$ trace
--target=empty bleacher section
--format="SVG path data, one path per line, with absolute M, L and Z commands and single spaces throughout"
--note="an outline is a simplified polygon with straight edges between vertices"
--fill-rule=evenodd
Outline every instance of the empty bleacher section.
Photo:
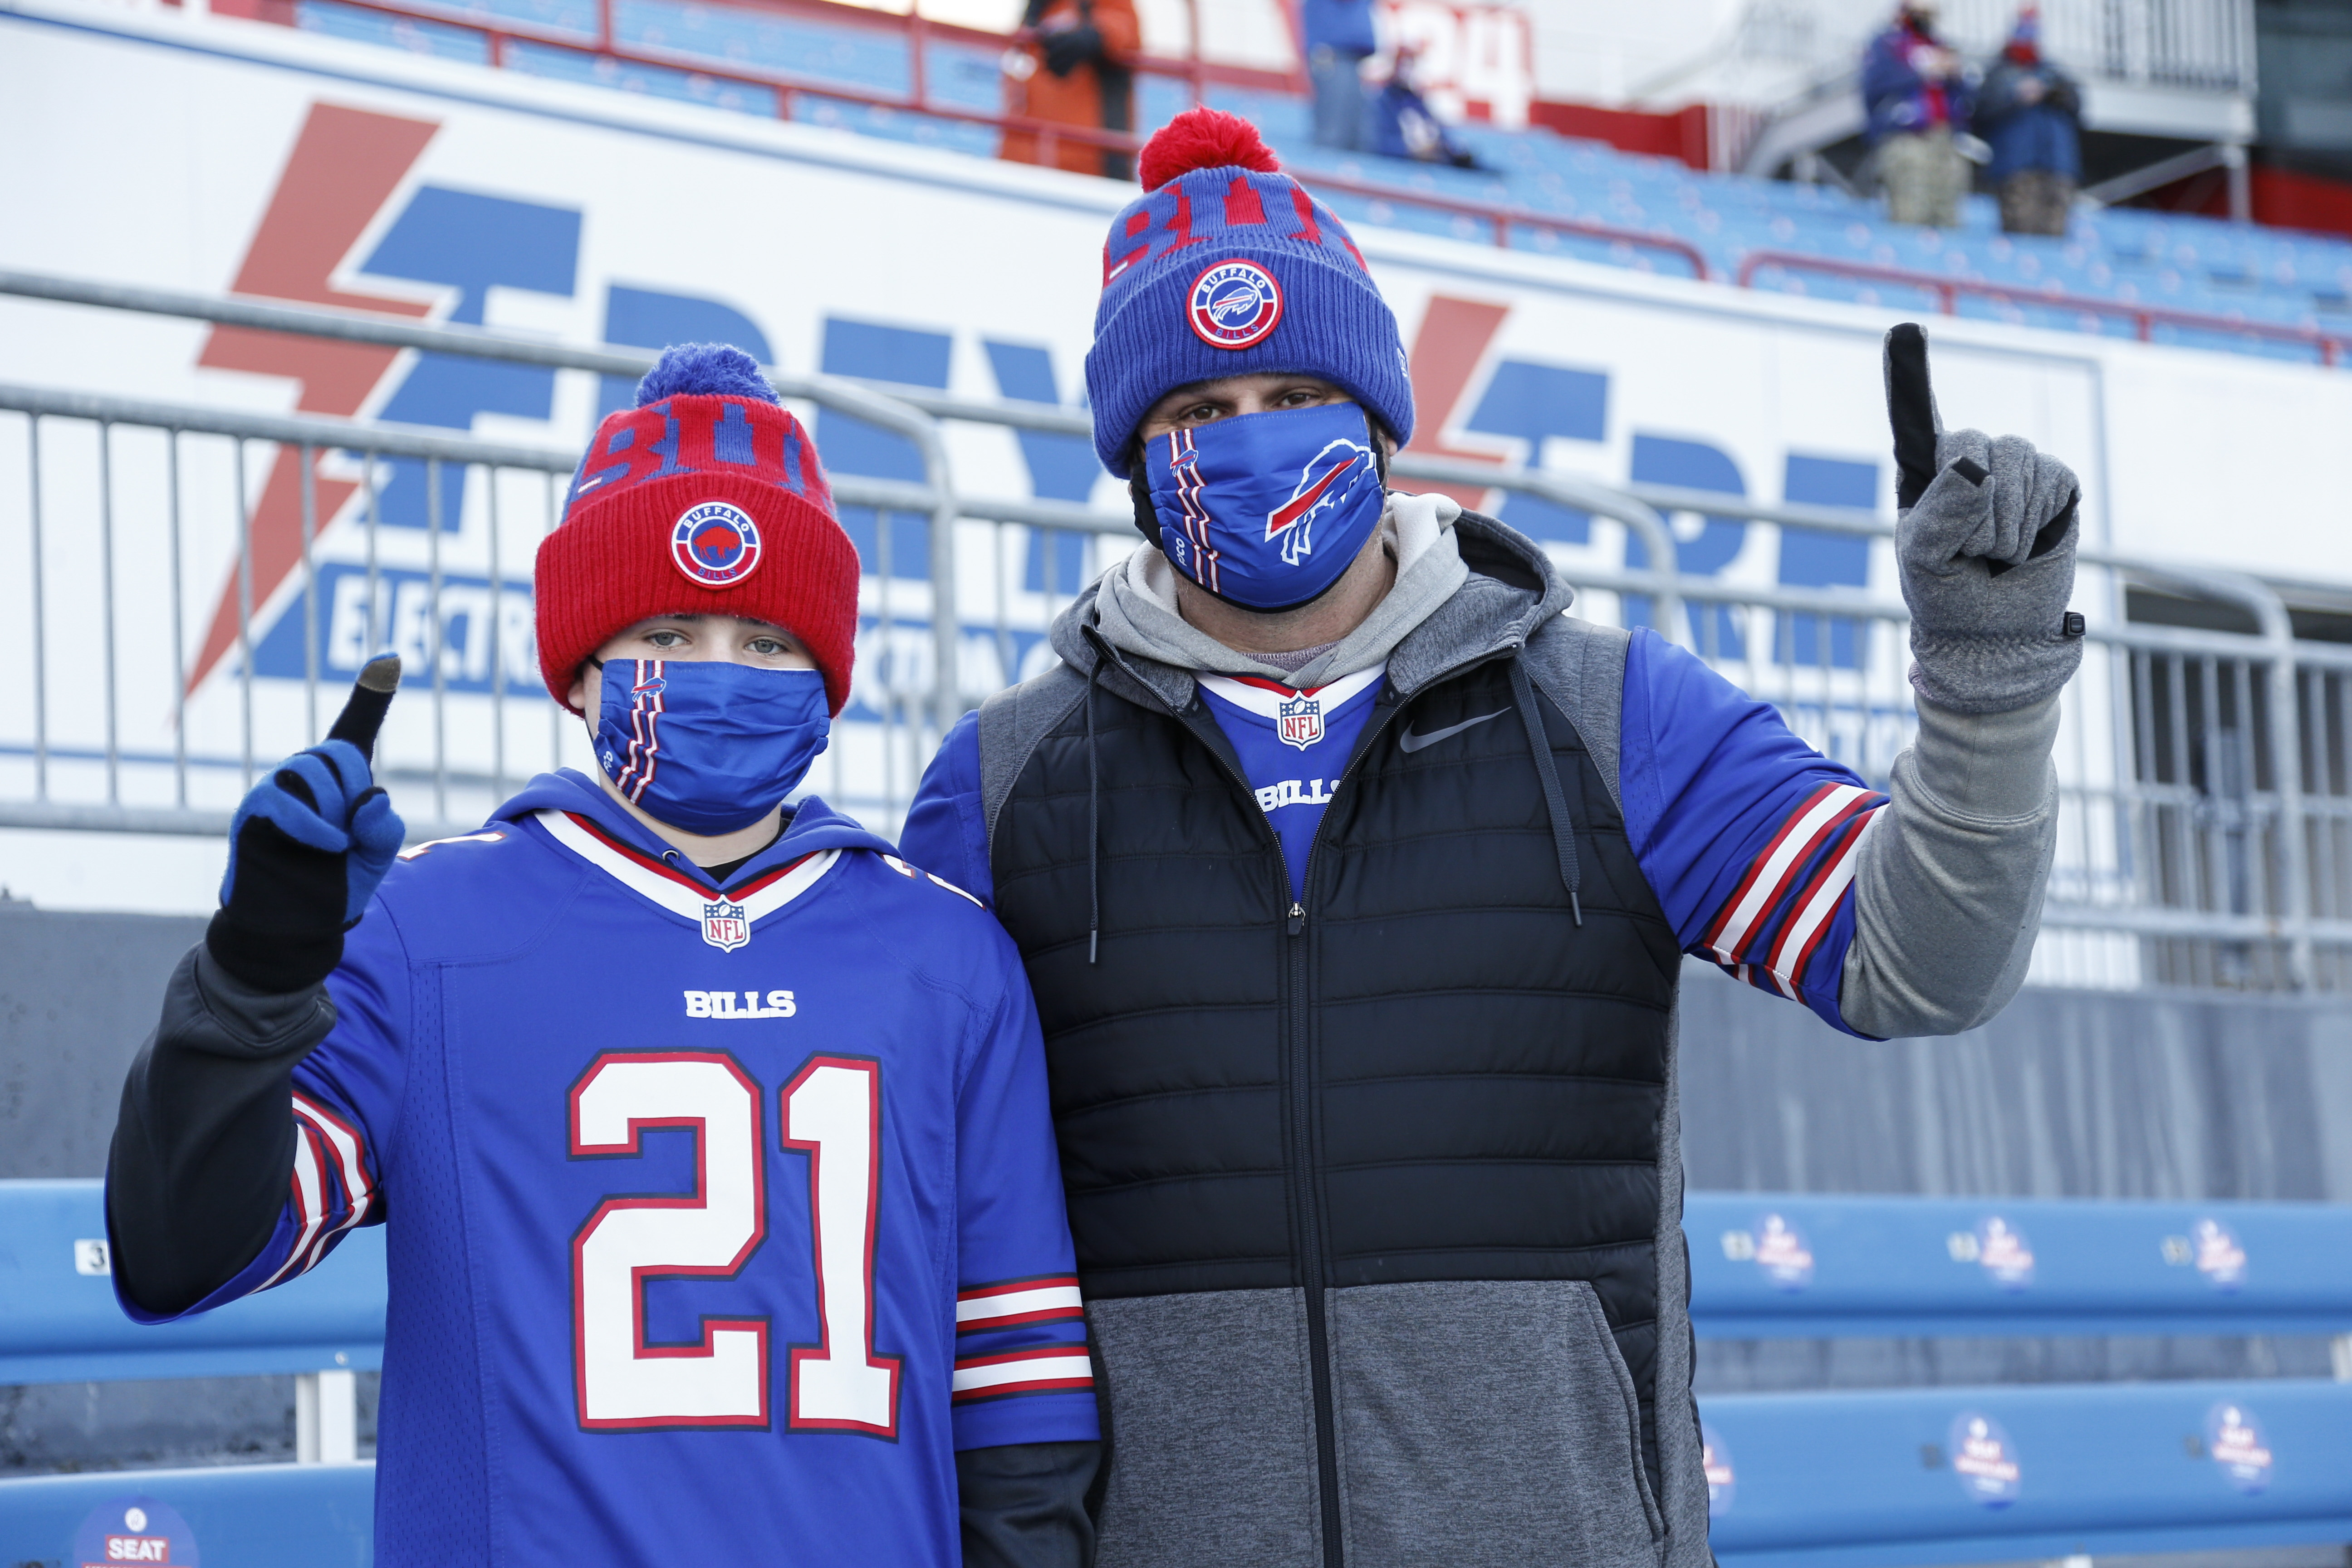
M 1475 172 L 1328 152 L 1311 142 L 1308 103 L 1272 71 L 1161 60 L 1138 75 L 1138 120 L 1148 132 L 1201 96 L 1255 120 L 1294 173 L 1324 176 L 1319 191 L 1346 219 L 1660 270 L 1811 296 L 2228 351 L 2335 363 L 2352 343 L 2352 240 L 2126 207 L 2083 210 L 2065 239 L 2002 236 L 1991 197 L 1970 197 L 1959 230 L 1942 232 L 1887 223 L 1878 204 L 1834 188 L 1695 170 L 1678 161 L 1562 137 L 1540 126 L 1513 132 L 1474 122 L 1459 129 L 1486 168 Z M 298 0 L 296 25 L 335 37 L 990 157 L 996 147 L 1002 39 L 819 0 L 781 5 L 651 0 L 499 0 L 476 6 L 436 5 L 432 0 Z M 1579 233 L 1580 224 L 1622 233 Z

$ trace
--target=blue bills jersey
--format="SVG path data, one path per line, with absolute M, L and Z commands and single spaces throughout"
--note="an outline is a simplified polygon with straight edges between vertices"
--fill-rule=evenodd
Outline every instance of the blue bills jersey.
M 1376 698 L 1386 668 L 1382 665 L 1314 689 L 1297 689 L 1258 678 L 1201 674 L 1196 679 L 1211 711 L 1234 747 L 1259 805 L 1281 840 L 1295 898 L 1304 887 L 1307 864 L 1322 814 L 1338 786 Z
M 956 1449 L 1097 1437 L 1091 1371 L 1053 1142 L 1035 1011 L 1014 948 L 972 897 L 897 859 L 887 843 L 814 800 L 720 890 L 646 835 L 583 777 L 539 778 L 479 832 L 409 849 L 386 879 L 329 984 L 339 1022 L 295 1072 L 296 1161 L 288 1204 L 268 1246 L 198 1311 L 315 1268 L 355 1226 L 387 1223 L 391 1294 L 379 1426 L 378 1563 L 892 1564 L 951 1566 L 961 1561 Z
M 1843 1030 L 1837 994 L 1855 927 L 1852 884 L 1861 847 L 1887 803 L 1846 765 L 1823 756 L 1792 732 L 1773 707 L 1752 699 L 1689 652 L 1644 629 L 1632 635 L 1622 688 L 1618 769 L 1625 827 L 1638 863 L 1688 952 L 1716 963 L 1736 977 L 1803 1004 Z M 1301 886 L 1309 843 L 1376 696 L 1381 672 L 1374 669 L 1308 693 L 1204 674 L 1196 679 L 1280 837 L 1295 889 Z M 902 842 L 907 858 L 990 900 L 993 894 L 981 803 L 977 718 L 968 714 L 949 734 L 911 803 Z M 1311 695 L 1318 710 L 1310 725 L 1293 706 L 1294 731 L 1286 737 L 1284 707 Z M 1416 739 L 1402 731 L 1394 743 L 1411 748 Z

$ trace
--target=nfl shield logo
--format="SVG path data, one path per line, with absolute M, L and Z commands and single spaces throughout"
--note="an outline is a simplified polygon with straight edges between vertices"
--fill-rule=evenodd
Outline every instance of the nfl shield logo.
M 1302 693 L 1280 702 L 1277 709 L 1279 739 L 1287 745 L 1303 751 L 1323 739 L 1324 730 L 1321 706 L 1318 700 Z
M 723 951 L 729 951 L 747 944 L 750 937 L 747 911 L 742 905 L 722 900 L 703 905 L 702 935 L 706 942 Z

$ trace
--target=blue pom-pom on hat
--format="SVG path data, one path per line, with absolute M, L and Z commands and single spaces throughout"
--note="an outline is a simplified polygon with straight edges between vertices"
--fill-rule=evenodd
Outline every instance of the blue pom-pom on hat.
M 718 343 L 687 343 L 669 346 L 654 367 L 640 380 L 635 396 L 639 408 L 677 395 L 732 395 L 777 404 L 779 397 L 751 355 L 732 345 Z

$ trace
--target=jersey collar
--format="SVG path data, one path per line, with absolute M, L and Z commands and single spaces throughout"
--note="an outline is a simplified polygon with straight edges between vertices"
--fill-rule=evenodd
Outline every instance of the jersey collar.
M 1233 705 L 1269 721 L 1279 719 L 1281 704 L 1302 696 L 1316 698 L 1328 713 L 1378 682 L 1385 673 L 1385 663 L 1313 688 L 1302 689 L 1252 676 L 1231 676 L 1202 672 L 1195 678 L 1204 689 Z
M 741 906 L 745 919 L 753 922 L 780 909 L 814 887 L 833 868 L 842 852 L 837 848 L 822 849 L 756 874 L 722 892 L 619 840 L 585 815 L 550 808 L 534 813 L 535 819 L 559 845 L 581 857 L 652 903 L 698 925 L 714 901 Z

